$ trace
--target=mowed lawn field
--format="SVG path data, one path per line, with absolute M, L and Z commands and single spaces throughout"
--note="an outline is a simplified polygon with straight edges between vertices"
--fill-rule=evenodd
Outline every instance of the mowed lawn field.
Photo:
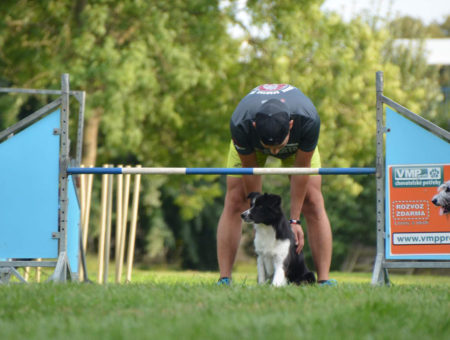
M 0 285 L 0 339 L 226 339 L 445 339 L 450 339 L 450 276 L 419 276 L 391 275 L 393 285 L 389 287 L 374 287 L 370 285 L 371 274 L 367 273 L 349 274 L 336 272 L 331 275 L 339 281 L 339 287 L 291 286 L 280 288 L 256 285 L 256 274 L 252 267 L 237 269 L 232 287 L 216 286 L 217 273 L 159 270 L 135 270 L 133 276 L 133 282 L 128 284 L 82 284 L 78 283 L 58 284 L 41 283 Z

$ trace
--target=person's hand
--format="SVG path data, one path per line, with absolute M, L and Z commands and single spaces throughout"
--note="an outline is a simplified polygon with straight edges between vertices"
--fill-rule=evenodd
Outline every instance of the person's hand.
M 302 228 L 300 224 L 291 224 L 291 227 L 294 234 L 295 240 L 295 245 L 297 246 L 296 251 L 299 254 L 302 250 L 304 246 L 304 234 Z

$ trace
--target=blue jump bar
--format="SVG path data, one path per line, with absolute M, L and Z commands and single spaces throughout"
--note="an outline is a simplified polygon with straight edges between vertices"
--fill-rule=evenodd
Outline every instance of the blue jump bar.
M 68 168 L 67 171 L 70 174 L 161 174 L 166 175 L 170 174 L 187 175 L 230 175 L 234 174 L 238 175 L 263 175 L 274 174 L 297 175 L 305 174 L 336 175 L 361 175 L 376 174 L 376 168 L 144 168 L 140 167 L 114 168 L 95 167 L 93 168 Z
M 71 167 L 67 168 L 67 173 L 70 174 L 122 174 L 122 168 L 108 168 L 100 167 L 82 168 L 78 168 Z

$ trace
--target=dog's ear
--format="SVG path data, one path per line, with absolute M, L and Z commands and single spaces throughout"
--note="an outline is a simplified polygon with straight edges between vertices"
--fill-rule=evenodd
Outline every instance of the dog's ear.
M 450 181 L 448 181 L 444 183 L 438 187 L 438 192 L 442 191 L 446 191 L 444 192 L 449 193 L 450 191 Z
M 265 193 L 264 195 L 269 202 L 270 202 L 270 206 L 275 207 L 280 207 L 281 205 L 281 200 L 282 202 L 281 196 L 273 194 L 269 194 Z
M 251 192 L 247 197 L 247 199 L 251 199 L 252 200 L 256 197 L 260 196 L 261 194 L 258 192 Z
M 272 195 L 273 197 L 273 206 L 278 207 L 282 206 L 281 205 L 281 200 L 282 202 L 281 196 L 277 195 Z

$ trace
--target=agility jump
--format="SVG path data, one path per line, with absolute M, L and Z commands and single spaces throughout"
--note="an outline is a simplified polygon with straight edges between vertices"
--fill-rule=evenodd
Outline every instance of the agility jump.
M 21 281 L 25 281 L 16 270 L 17 267 L 38 266 L 55 267 L 55 271 L 50 280 L 64 282 L 68 279 L 77 280 L 77 259 L 71 266 L 67 253 L 68 244 L 83 254 L 79 247 L 79 235 L 80 211 L 75 187 L 71 183 L 71 176 L 83 174 L 100 174 L 207 175 L 226 175 L 231 174 L 254 175 L 305 175 L 309 174 L 332 175 L 376 175 L 377 252 L 371 284 L 389 284 L 388 268 L 450 268 L 450 245 L 434 248 L 433 253 L 428 253 L 426 246 L 419 257 L 415 254 L 397 254 L 392 240 L 391 227 L 395 229 L 390 220 L 390 183 L 393 171 L 400 167 L 420 167 L 427 168 L 430 163 L 437 169 L 441 169 L 441 181 L 450 180 L 450 133 L 417 115 L 383 95 L 383 79 L 382 72 L 377 72 L 377 107 L 376 168 L 187 168 L 147 168 L 143 167 L 91 168 L 80 168 L 84 113 L 84 92 L 69 91 L 68 74 L 62 75 L 62 91 L 43 90 L 0 89 L 1 92 L 46 93 L 61 94 L 60 98 L 13 126 L 0 133 L 0 141 L 6 138 L 13 140 L 16 132 L 35 122 L 56 108 L 61 107 L 60 125 L 53 134 L 60 136 L 58 152 L 54 158 L 57 165 L 56 189 L 53 195 L 58 198 L 54 213 L 58 216 L 57 230 L 53 231 L 52 237 L 57 241 L 57 247 L 52 246 L 52 251 L 43 253 L 57 256 L 38 256 L 27 254 L 10 253 L 11 247 L 0 245 L 0 282 L 8 280 L 11 275 L 17 276 Z M 80 105 L 77 134 L 77 148 L 76 157 L 71 159 L 69 154 L 68 119 L 69 114 L 68 101 L 69 94 L 79 98 Z M 432 135 L 431 144 L 436 143 L 439 152 L 428 152 L 428 141 L 416 140 L 416 149 L 406 155 L 401 145 L 412 142 L 405 137 L 404 127 L 413 124 L 413 133 L 419 132 Z M 0 226 L 0 234 L 7 234 L 12 243 L 21 241 L 20 237 L 11 233 L 8 226 Z M 40 262 L 21 258 L 56 257 L 55 261 Z M 450 226 L 438 226 L 437 232 L 450 233 Z M 34 225 L 21 226 L 26 233 L 31 233 Z M 396 111 L 386 109 L 387 119 L 384 123 L 384 103 Z M 76 214 L 68 214 L 70 204 L 75 205 Z M 0 182 L 9 181 L 0 171 Z M 409 122 L 397 123 L 398 115 Z M 6 202 L 9 198 L 5 193 L 2 202 Z M 41 250 L 47 248 L 49 245 L 41 245 Z M 75 190 L 75 194 L 69 194 L 69 190 Z M 425 157 L 416 157 L 424 152 Z M 386 134 L 386 144 L 383 143 Z

